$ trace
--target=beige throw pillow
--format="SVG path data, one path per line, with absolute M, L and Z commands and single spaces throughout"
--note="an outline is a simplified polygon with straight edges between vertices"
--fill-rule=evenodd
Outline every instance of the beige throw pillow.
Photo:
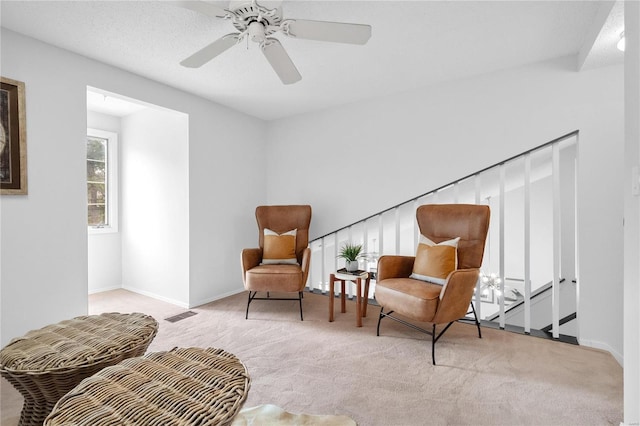
M 281 234 L 279 234 L 265 227 L 264 232 L 264 244 L 262 264 L 298 264 L 295 250 L 296 248 L 296 237 L 297 229 L 292 230 Z
M 444 285 L 449 274 L 457 268 L 457 247 L 460 237 L 454 239 L 442 242 L 438 244 L 435 243 L 425 236 L 421 235 L 416 254 L 413 271 L 410 277 L 416 279 Z

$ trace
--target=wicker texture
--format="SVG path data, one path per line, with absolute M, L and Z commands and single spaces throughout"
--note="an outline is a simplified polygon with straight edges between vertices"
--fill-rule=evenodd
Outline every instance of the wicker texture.
M 170 425 L 174 426 L 195 425 L 229 425 L 246 398 L 251 380 L 245 367 L 235 356 L 220 349 L 176 348 L 170 351 L 151 353 L 141 357 L 124 360 L 120 364 L 106 368 L 81 383 L 58 402 L 44 423 L 45 426 L 63 425 L 90 426 L 123 425 Z
M 14 339 L 0 351 L 0 373 L 25 397 L 19 425 L 41 425 L 58 400 L 84 379 L 109 366 L 116 364 L 124 359 L 143 355 L 158 331 L 158 323 L 153 317 L 138 313 L 128 314 L 112 313 L 78 317 L 28 332 L 25 336 Z

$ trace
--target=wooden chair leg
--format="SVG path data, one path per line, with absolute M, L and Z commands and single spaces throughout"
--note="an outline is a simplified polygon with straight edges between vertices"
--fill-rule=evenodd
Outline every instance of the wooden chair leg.
M 364 296 L 364 303 L 362 316 L 366 318 L 367 313 L 368 301 L 369 287 L 370 283 L 370 279 L 368 276 L 365 281 Z
M 329 322 L 333 322 L 334 320 L 334 298 L 335 280 L 335 276 L 334 274 L 330 274 L 329 287 Z

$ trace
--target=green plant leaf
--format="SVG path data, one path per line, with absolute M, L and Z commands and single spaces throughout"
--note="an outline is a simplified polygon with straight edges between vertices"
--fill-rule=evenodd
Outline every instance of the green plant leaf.
M 356 261 L 361 252 L 363 246 L 360 244 L 345 243 L 341 248 L 337 257 L 342 258 L 349 261 Z

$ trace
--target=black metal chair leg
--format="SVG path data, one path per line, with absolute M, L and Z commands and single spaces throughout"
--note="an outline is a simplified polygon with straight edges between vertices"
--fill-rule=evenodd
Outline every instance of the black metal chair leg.
M 298 291 L 298 297 L 278 298 L 277 297 L 271 298 L 268 291 L 267 293 L 267 297 L 256 297 L 258 292 L 259 291 L 253 291 L 249 290 L 249 294 L 248 298 L 246 311 L 245 315 L 245 319 L 248 319 L 249 305 L 254 300 L 269 300 L 273 301 L 278 300 L 288 300 L 292 301 L 299 300 L 301 322 L 303 319 L 302 301 L 303 295 L 303 291 Z
M 384 315 L 383 314 L 383 307 L 381 307 L 381 308 L 377 325 L 377 336 L 381 335 L 380 334 L 380 327 L 381 319 L 382 319 Z
M 472 311 L 474 315 L 476 325 L 478 330 L 479 338 L 482 338 L 481 332 L 480 323 L 477 316 L 473 301 L 471 303 Z
M 251 291 L 249 291 L 248 299 L 247 303 L 245 319 L 248 319 L 249 306 L 251 302 Z
M 383 307 L 381 307 L 377 328 L 377 335 L 379 336 L 380 325 L 382 317 L 387 317 L 391 319 L 404 325 L 432 336 L 432 362 L 434 366 L 436 365 L 435 358 L 435 345 L 442 335 L 453 325 L 455 321 L 450 322 L 436 335 L 436 324 L 432 324 L 432 330 L 430 331 L 411 323 L 399 318 L 395 317 L 391 315 L 395 311 L 391 310 L 385 313 Z
M 433 365 L 436 365 L 435 358 L 435 344 L 437 339 L 436 334 L 436 326 L 437 325 L 433 324 L 432 331 L 432 361 Z
M 302 301 L 303 293 L 301 290 L 299 293 L 299 297 L 300 313 L 301 321 L 303 321 Z

